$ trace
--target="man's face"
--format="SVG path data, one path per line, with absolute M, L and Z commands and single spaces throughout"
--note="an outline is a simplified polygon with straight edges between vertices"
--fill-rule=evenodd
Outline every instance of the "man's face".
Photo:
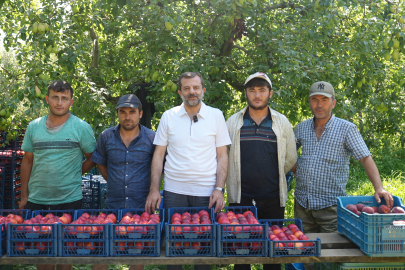
M 184 104 L 187 106 L 192 107 L 196 106 L 200 104 L 203 98 L 206 89 L 202 87 L 201 81 L 199 77 L 197 76 L 196 76 L 192 78 L 182 78 L 181 81 L 181 88 L 178 92 L 182 99 Z
M 254 110 L 261 110 L 265 109 L 268 105 L 269 99 L 272 97 L 273 91 L 271 90 L 266 86 L 254 86 L 256 87 L 251 87 L 247 88 L 245 92 L 245 96 L 247 99 L 249 107 Z
M 312 112 L 316 119 L 327 119 L 330 117 L 332 110 L 335 106 L 336 102 L 336 100 L 331 100 L 333 99 L 322 95 L 314 95 L 309 98 L 309 104 Z
M 118 109 L 118 114 L 119 122 L 122 128 L 127 131 L 130 131 L 136 128 L 139 124 L 143 111 L 139 111 L 139 108 L 122 107 Z
M 63 92 L 58 92 L 51 90 L 49 92 L 49 96 L 45 97 L 47 104 L 49 105 L 50 113 L 54 115 L 55 116 L 62 116 L 66 115 L 69 111 L 69 108 L 73 105 L 74 101 L 71 96 L 71 94 L 69 90 L 67 90 Z

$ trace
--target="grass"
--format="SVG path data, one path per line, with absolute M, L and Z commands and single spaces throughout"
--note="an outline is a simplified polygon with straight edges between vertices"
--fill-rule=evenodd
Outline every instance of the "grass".
M 385 189 L 389 191 L 393 195 L 397 196 L 403 199 L 405 198 L 405 188 L 403 188 L 405 181 L 405 151 L 400 147 L 396 147 L 394 143 L 393 145 L 380 148 L 376 148 L 371 151 L 374 159 L 379 170 L 382 181 Z M 374 190 L 372 185 L 368 178 L 364 169 L 361 163 L 352 159 L 350 163 L 350 175 L 346 190 L 349 195 L 374 195 Z M 286 207 L 285 218 L 294 218 L 294 196 L 295 180 L 291 186 Z M 212 265 L 211 270 L 233 270 L 233 265 Z M 147 265 L 144 270 L 165 270 L 167 266 L 163 265 Z M 33 265 L 15 265 L 13 269 L 33 270 L 37 268 Z M 126 270 L 130 267 L 126 265 L 110 265 L 109 270 Z M 91 265 L 74 265 L 73 269 L 78 270 L 91 270 Z M 262 270 L 263 268 L 261 264 L 251 265 L 251 269 L 256 270 Z M 183 270 L 190 270 L 194 269 L 191 265 L 183 266 Z

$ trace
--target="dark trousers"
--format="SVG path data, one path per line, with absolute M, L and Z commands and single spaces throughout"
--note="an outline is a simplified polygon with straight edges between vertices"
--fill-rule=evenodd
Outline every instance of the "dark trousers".
M 167 191 L 163 192 L 164 197 L 163 204 L 163 208 L 166 210 L 165 215 L 169 220 L 168 212 L 167 208 L 180 207 L 206 207 L 208 211 L 209 197 L 183 195 L 174 193 Z M 195 265 L 194 268 L 196 270 L 209 270 L 211 265 Z M 182 265 L 167 265 L 167 270 L 182 270 Z
M 254 200 L 256 204 L 259 219 L 284 219 L 284 215 L 285 207 L 280 207 L 280 197 L 276 196 L 268 199 Z M 241 203 L 230 203 L 229 206 L 253 206 L 253 199 L 241 198 Z M 282 265 L 277 264 L 263 264 L 263 270 L 280 270 Z M 250 270 L 251 268 L 249 264 L 234 264 L 234 270 Z
M 28 209 L 32 211 L 37 210 L 62 210 L 60 211 L 67 210 L 74 210 L 81 209 L 82 207 L 82 199 L 78 200 L 73 202 L 55 205 L 50 205 L 31 203 L 33 202 L 28 201 L 24 209 Z

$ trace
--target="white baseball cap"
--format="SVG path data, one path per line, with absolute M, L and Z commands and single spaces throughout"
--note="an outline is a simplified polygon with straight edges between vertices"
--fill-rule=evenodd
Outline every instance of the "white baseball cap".
M 246 80 L 244 84 L 245 85 L 251 80 L 255 78 L 260 78 L 265 80 L 269 83 L 271 88 L 272 88 L 272 84 L 270 79 L 269 78 L 265 73 L 261 72 L 257 72 L 249 76 Z

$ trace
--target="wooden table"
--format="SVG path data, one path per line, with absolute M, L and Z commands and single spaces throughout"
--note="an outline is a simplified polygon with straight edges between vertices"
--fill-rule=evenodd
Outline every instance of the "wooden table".
M 317 234 L 306 234 L 311 239 L 321 238 L 321 257 L 280 257 L 276 258 L 264 257 L 166 257 L 163 249 L 160 257 L 11 257 L 3 256 L 0 260 L 0 265 L 27 264 L 96 264 L 125 265 L 137 264 L 146 265 L 177 265 L 182 264 L 186 265 L 209 264 L 276 264 L 289 263 L 344 262 L 360 263 L 385 262 L 405 262 L 405 257 L 370 257 L 366 255 L 354 244 L 345 237 L 337 233 L 321 233 Z

